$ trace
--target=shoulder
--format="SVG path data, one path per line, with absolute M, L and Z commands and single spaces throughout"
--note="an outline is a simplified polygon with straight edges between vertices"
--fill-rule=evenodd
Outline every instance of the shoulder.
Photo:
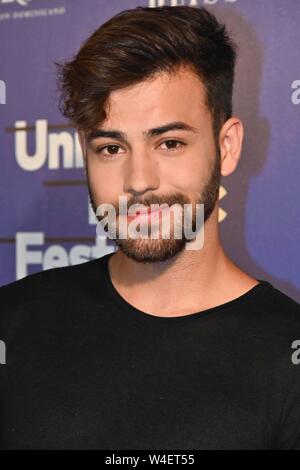
M 296 349 L 300 347 L 300 304 L 267 281 L 262 281 L 262 283 L 254 289 L 244 310 L 237 315 L 239 318 L 235 330 L 236 334 L 241 334 L 243 342 L 257 362 L 261 362 L 269 366 L 275 375 L 281 377 L 290 372 L 297 375 L 297 381 L 300 377 L 300 368 L 295 368 L 292 359 L 294 351 L 297 355 Z
M 276 449 L 300 449 L 300 433 L 299 429 L 300 417 L 300 304 L 280 290 L 270 285 L 266 290 L 261 303 L 261 313 L 257 316 L 260 341 L 262 347 L 258 348 L 258 356 L 257 361 L 263 361 L 268 367 L 264 369 L 264 374 L 269 379 L 270 402 L 273 406 L 272 419 L 278 415 L 276 442 Z
M 264 371 L 267 366 L 274 371 L 281 362 L 285 366 L 291 363 L 292 347 L 300 337 L 300 304 L 266 280 L 260 280 L 260 283 L 256 285 L 245 294 L 226 305 L 224 311 L 225 315 L 219 314 L 215 316 L 215 322 L 219 322 L 225 338 L 231 342 L 233 349 L 239 351 L 238 355 L 243 356 L 243 361 L 255 364 L 261 364 Z
M 296 336 L 300 337 L 300 304 L 295 300 L 279 289 L 275 287 L 268 281 L 260 280 L 261 284 L 255 287 L 252 291 L 252 295 L 249 296 L 249 302 L 245 310 L 244 321 L 249 326 L 249 330 L 255 331 L 260 338 L 265 341 L 273 344 L 282 343 L 285 339 L 288 343 Z
M 77 265 L 55 268 L 35 273 L 9 284 L 0 287 L 0 323 L 2 327 L 10 325 L 15 319 L 24 317 L 29 318 L 32 314 L 37 315 L 37 312 L 42 313 L 50 310 L 53 312 L 60 310 L 65 306 L 66 310 L 69 306 L 76 304 L 85 294 L 90 297 L 89 290 L 94 289 L 98 279 L 101 286 L 101 274 L 103 271 L 103 258 L 97 258 Z
M 87 262 L 75 265 L 54 268 L 32 274 L 8 284 L 0 287 L 0 302 L 3 300 L 16 298 L 17 295 L 21 294 L 28 295 L 35 294 L 35 296 L 39 294 L 39 292 L 45 293 L 45 291 L 55 288 L 60 289 L 65 289 L 75 281 L 81 279 L 83 275 L 90 275 L 95 269 L 96 263 L 100 261 L 99 259 L 94 259 Z M 38 291 L 37 289 L 42 289 L 42 291 Z
M 257 317 L 264 321 L 269 325 L 269 329 L 272 330 L 272 326 L 279 328 L 290 328 L 294 326 L 300 326 L 300 304 L 282 291 L 267 281 L 263 281 L 256 297 L 254 295 L 253 301 L 255 306 L 255 300 L 257 300 L 256 311 Z

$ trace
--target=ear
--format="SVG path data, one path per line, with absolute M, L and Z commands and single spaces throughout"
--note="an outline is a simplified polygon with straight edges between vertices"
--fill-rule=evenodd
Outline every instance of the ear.
M 78 138 L 82 152 L 83 157 L 84 169 L 86 173 L 87 154 L 86 139 L 86 137 L 84 131 L 81 129 L 79 129 L 77 130 L 78 134 Z
M 219 142 L 221 157 L 221 175 L 225 176 L 229 175 L 234 172 L 238 164 L 240 158 L 244 133 L 242 121 L 236 117 L 232 117 L 226 121 L 223 125 L 219 135 Z

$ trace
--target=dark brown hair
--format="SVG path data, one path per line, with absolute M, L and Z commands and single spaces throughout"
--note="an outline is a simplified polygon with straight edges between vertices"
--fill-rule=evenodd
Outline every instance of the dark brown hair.
M 150 78 L 161 72 L 174 72 L 182 65 L 187 65 L 197 74 L 203 83 L 206 95 L 206 105 L 210 109 L 213 119 L 213 128 L 216 141 L 222 124 L 232 116 L 232 96 L 236 55 L 237 47 L 227 33 L 225 25 L 219 23 L 214 15 L 204 8 L 181 6 L 175 7 L 166 6 L 153 8 L 142 7 L 121 11 L 98 28 L 84 43 L 74 59 L 58 65 L 58 80 L 60 91 L 60 108 L 64 116 L 70 119 L 75 126 L 86 130 L 94 128 L 106 118 L 105 107 L 106 101 L 111 92 Z

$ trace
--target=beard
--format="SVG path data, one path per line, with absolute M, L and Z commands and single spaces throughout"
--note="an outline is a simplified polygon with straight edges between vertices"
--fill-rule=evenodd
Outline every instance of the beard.
M 151 263 L 167 261 L 182 251 L 185 247 L 186 243 L 192 240 L 187 238 L 183 228 L 182 220 L 179 231 L 180 236 L 175 238 L 174 234 L 176 222 L 176 217 L 174 216 L 169 238 L 162 238 L 162 234 L 160 230 L 157 238 L 139 238 L 120 235 L 120 228 L 116 225 L 114 235 L 108 228 L 107 233 L 110 239 L 112 239 L 123 253 L 134 261 L 142 263 Z M 175 204 L 183 212 L 184 204 L 192 204 L 192 212 L 190 221 L 192 230 L 196 231 L 196 204 L 203 204 L 203 224 L 208 220 L 214 209 L 219 196 L 219 191 L 221 174 L 220 163 L 220 154 L 218 151 L 214 161 L 214 166 L 206 183 L 198 194 L 196 200 L 192 201 L 184 194 L 177 192 L 167 195 L 160 196 L 153 194 L 145 198 L 135 196 L 128 199 L 128 208 L 134 204 L 142 204 L 148 208 L 153 204 L 168 204 L 169 207 Z M 101 222 L 104 216 L 97 216 L 97 209 L 96 196 L 91 186 L 89 179 L 88 168 L 86 168 L 87 180 L 90 202 L 98 220 Z M 116 212 L 116 219 L 120 219 L 119 214 L 118 204 L 113 204 Z M 162 228 L 159 221 L 159 230 Z

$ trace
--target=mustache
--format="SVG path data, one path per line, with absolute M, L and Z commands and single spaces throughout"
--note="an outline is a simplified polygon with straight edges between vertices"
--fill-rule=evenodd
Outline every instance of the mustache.
M 127 201 L 127 205 L 128 209 L 134 205 L 142 205 L 149 209 L 153 205 L 166 205 L 171 206 L 175 204 L 183 205 L 190 202 L 188 198 L 181 193 L 177 192 L 179 193 L 174 193 L 170 195 L 159 195 L 153 194 L 147 198 L 143 198 L 136 196 L 131 197 Z M 118 204 L 113 204 L 116 211 L 116 215 L 119 216 L 119 208 Z
M 152 205 L 157 205 L 165 207 L 166 203 L 168 207 L 175 205 L 179 205 L 183 207 L 185 203 L 186 204 L 190 203 L 188 197 L 179 192 L 166 195 L 160 195 L 152 194 L 146 197 L 133 196 L 126 201 L 127 211 L 129 211 L 130 207 L 134 205 L 142 205 L 142 208 L 150 209 Z M 120 210 L 119 203 L 110 203 L 114 208 L 116 217 L 120 216 Z M 103 215 L 98 214 L 96 217 L 101 222 L 109 213 L 105 210 Z M 90 196 L 90 201 L 96 215 L 97 207 L 96 205 Z

